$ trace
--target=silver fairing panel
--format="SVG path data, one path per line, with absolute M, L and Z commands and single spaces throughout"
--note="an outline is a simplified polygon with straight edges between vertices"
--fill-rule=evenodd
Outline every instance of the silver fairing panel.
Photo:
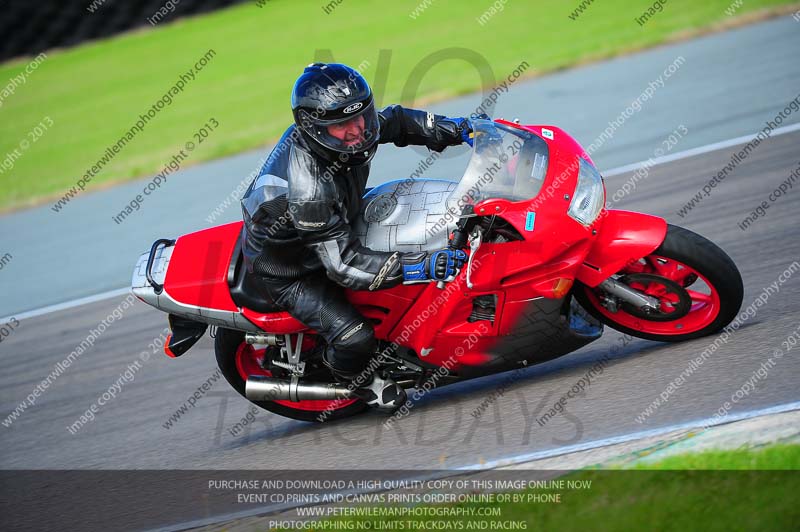
M 223 311 L 181 303 L 172 298 L 165 288 L 159 295 L 157 294 L 146 278 L 146 268 L 149 252 L 145 252 L 139 258 L 133 273 L 131 286 L 133 294 L 148 304 L 167 313 L 175 315 L 216 326 L 250 332 L 258 332 L 262 330 L 248 320 L 238 312 Z M 174 246 L 158 247 L 151 272 L 154 281 L 163 285 Z
M 447 212 L 446 201 L 450 194 L 456 187 L 456 183 L 447 181 L 428 179 L 418 179 L 413 181 L 405 180 L 392 181 L 376 187 L 365 195 L 361 212 L 353 225 L 353 230 L 365 247 L 378 251 L 393 251 L 410 252 L 429 251 L 446 248 L 448 244 L 448 236 L 456 227 L 457 218 Z

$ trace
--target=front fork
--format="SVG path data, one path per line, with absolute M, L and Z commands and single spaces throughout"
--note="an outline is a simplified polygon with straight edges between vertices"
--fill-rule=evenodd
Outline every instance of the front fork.
M 660 308 L 660 303 L 657 298 L 648 295 L 627 285 L 612 277 L 610 277 L 598 285 L 598 288 L 641 310 L 646 313 L 658 311 Z M 617 303 L 613 300 L 609 300 L 609 305 L 606 307 L 612 312 L 616 312 L 617 308 Z

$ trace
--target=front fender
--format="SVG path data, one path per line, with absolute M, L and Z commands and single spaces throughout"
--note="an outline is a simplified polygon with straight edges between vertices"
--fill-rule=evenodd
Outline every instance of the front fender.
M 618 210 L 608 210 L 592 247 L 578 271 L 576 278 L 583 283 L 591 287 L 596 286 L 631 262 L 639 259 L 651 253 L 660 246 L 666 236 L 667 228 L 666 220 L 660 217 L 634 212 Z

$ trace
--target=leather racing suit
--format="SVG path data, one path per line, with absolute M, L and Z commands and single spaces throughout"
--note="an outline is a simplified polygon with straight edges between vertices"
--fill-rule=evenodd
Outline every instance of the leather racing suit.
M 420 253 L 381 252 L 365 248 L 351 231 L 351 224 L 359 213 L 369 174 L 369 163 L 353 167 L 346 166 L 347 162 L 323 160 L 310 149 L 305 139 L 292 124 L 285 132 L 242 199 L 244 260 L 249 271 L 261 277 L 266 295 L 291 315 L 320 334 L 328 343 L 330 360 L 335 368 L 344 373 L 354 374 L 362 371 L 377 348 L 372 325 L 346 299 L 343 287 L 355 290 L 377 290 L 397 285 L 403 281 L 402 258 L 413 255 L 418 259 Z M 461 144 L 463 140 L 457 120 L 395 105 L 379 111 L 380 143 L 393 143 L 397 146 L 422 145 L 439 152 L 448 146 Z

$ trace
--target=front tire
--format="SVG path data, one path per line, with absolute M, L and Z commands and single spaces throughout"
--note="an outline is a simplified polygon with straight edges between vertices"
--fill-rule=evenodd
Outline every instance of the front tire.
M 730 323 L 739 311 L 743 298 L 743 284 L 740 272 L 727 254 L 712 242 L 698 234 L 678 226 L 668 225 L 666 237 L 660 246 L 651 254 L 627 266 L 617 273 L 627 279 L 629 285 L 659 299 L 662 305 L 659 311 L 650 318 L 623 304 L 614 313 L 603 304 L 605 294 L 599 289 L 580 284 L 575 286 L 575 296 L 584 308 L 604 323 L 621 332 L 644 339 L 669 342 L 685 341 L 715 333 Z
M 246 398 L 245 387 L 247 375 L 273 376 L 270 371 L 262 367 L 258 362 L 259 357 L 263 357 L 263 350 L 257 350 L 245 342 L 243 332 L 228 329 L 218 328 L 215 340 L 215 352 L 218 366 L 228 382 L 239 394 Z M 298 420 L 312 422 L 323 422 L 355 416 L 369 407 L 359 399 L 351 399 L 340 401 L 254 401 L 247 399 L 252 403 L 275 414 Z

